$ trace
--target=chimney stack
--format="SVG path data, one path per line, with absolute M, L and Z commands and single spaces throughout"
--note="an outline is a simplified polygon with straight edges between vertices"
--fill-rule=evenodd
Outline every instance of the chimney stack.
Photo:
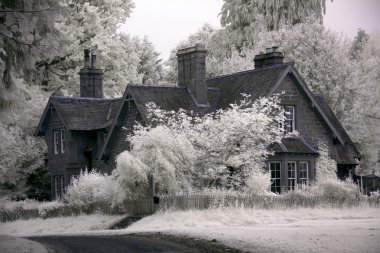
M 206 55 L 207 51 L 206 52 L 204 45 L 198 44 L 193 47 L 182 49 L 177 52 L 178 64 L 178 85 L 182 87 L 187 87 L 187 88 L 196 101 L 198 105 L 208 105 L 207 96 L 206 69 L 205 68 Z
M 103 98 L 102 80 L 103 82 L 103 73 L 102 69 L 97 68 L 96 55 L 96 51 L 94 50 L 91 51 L 91 60 L 90 57 L 90 50 L 85 48 L 84 53 L 84 67 L 80 71 L 80 97 L 86 97 Z
M 254 60 L 255 68 L 256 69 L 258 69 L 271 66 L 283 64 L 283 60 L 284 56 L 283 53 L 278 51 L 278 46 L 273 46 L 275 47 L 267 48 L 265 53 L 261 53 L 255 56 Z

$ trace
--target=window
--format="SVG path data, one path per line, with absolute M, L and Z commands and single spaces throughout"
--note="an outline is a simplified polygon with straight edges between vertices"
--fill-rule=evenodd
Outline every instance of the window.
M 65 130 L 63 129 L 61 129 L 60 143 L 61 145 L 60 144 L 61 148 L 61 153 L 64 153 L 65 151 Z
M 59 152 L 59 142 L 58 135 L 58 131 L 54 131 L 53 134 L 53 142 L 54 154 L 58 154 Z
M 60 195 L 59 192 L 60 188 L 59 185 L 60 181 L 59 180 L 59 176 L 55 176 L 54 179 L 54 183 L 55 195 L 55 199 L 59 199 Z
M 296 162 L 288 162 L 288 188 L 289 190 L 293 190 L 294 189 L 297 182 L 296 179 L 296 174 L 297 176 L 296 169 Z
M 299 165 L 299 174 L 300 184 L 308 185 L 309 183 L 308 162 L 300 162 Z
M 64 176 L 62 175 L 58 175 L 60 176 L 54 176 L 54 187 L 55 195 L 55 199 L 60 199 L 64 193 Z
M 293 132 L 295 129 L 295 107 L 293 106 L 285 106 L 285 118 L 286 116 L 285 123 L 285 131 L 286 133 Z
M 281 163 L 279 162 L 270 162 L 269 165 L 271 176 L 271 190 L 272 192 L 281 193 Z
M 60 176 L 60 195 L 62 196 L 64 193 L 64 176 Z
M 60 153 L 65 153 L 66 145 L 66 138 L 65 129 L 55 129 L 57 130 L 53 130 L 53 146 L 54 154 L 56 155 Z

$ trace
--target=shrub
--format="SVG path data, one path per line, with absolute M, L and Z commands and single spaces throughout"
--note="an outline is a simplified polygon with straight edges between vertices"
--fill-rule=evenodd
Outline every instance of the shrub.
M 96 171 L 86 171 L 81 171 L 80 175 L 76 178 L 74 178 L 68 188 L 64 198 L 67 202 L 69 206 L 80 207 L 88 209 L 104 208 L 109 210 L 109 208 L 113 209 L 122 207 L 122 203 L 126 196 L 125 192 L 118 181 L 116 177 L 112 175 L 103 174 Z

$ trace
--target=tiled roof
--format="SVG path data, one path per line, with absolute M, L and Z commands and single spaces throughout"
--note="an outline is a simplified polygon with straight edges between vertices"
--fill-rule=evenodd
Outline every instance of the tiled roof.
M 356 164 L 355 157 L 360 157 L 360 153 L 356 148 L 349 136 L 340 122 L 332 111 L 328 105 L 326 101 L 321 95 L 317 94 L 313 94 L 314 99 L 315 99 L 326 115 L 332 123 L 343 138 L 344 141 L 344 145 L 335 145 L 333 149 L 329 149 L 338 164 Z
M 220 76 L 208 79 L 207 82 L 208 87 L 216 87 L 220 89 L 220 98 L 217 104 L 217 108 L 226 108 L 230 105 L 241 100 L 242 98 L 241 94 L 249 94 L 253 100 L 254 100 L 260 97 L 267 96 L 276 83 L 280 78 L 284 71 L 288 68 L 289 64 L 284 64 L 260 69 L 256 69 L 227 75 Z
M 48 103 L 36 132 L 36 135 L 40 135 L 44 133 L 49 116 L 48 111 L 54 107 L 66 128 L 70 130 L 88 130 L 101 129 L 110 126 L 114 118 L 121 103 L 121 98 L 117 99 L 83 98 L 85 97 L 71 97 L 51 96 Z
M 144 114 L 146 109 L 145 105 L 149 102 L 153 102 L 162 109 L 167 110 L 172 110 L 176 111 L 181 108 L 187 110 L 192 111 L 199 114 L 202 114 L 214 111 L 220 93 L 219 89 L 208 88 L 208 96 L 209 106 L 198 106 L 185 87 L 180 87 L 176 85 L 143 85 L 129 84 L 127 88 L 127 92 L 131 94 L 136 104 L 139 109 Z
M 280 153 L 285 153 L 306 154 L 318 154 L 317 150 L 316 150 L 308 143 L 301 137 L 289 137 L 287 138 L 283 138 L 280 143 L 275 143 L 271 145 L 270 145 L 269 149 L 274 152 L 279 154 Z

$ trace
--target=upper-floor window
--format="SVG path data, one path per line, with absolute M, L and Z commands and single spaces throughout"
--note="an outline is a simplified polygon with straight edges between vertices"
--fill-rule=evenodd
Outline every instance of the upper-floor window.
M 64 153 L 65 151 L 65 129 L 61 129 L 60 134 L 61 134 L 60 137 L 60 143 L 61 145 L 60 144 L 61 149 L 61 153 Z
M 59 152 L 59 136 L 58 131 L 54 131 L 53 134 L 53 144 L 54 154 L 58 154 Z
M 55 129 L 57 130 L 53 130 L 53 150 L 55 155 L 59 154 L 60 153 L 65 153 L 66 147 L 66 138 L 65 129 Z
M 295 129 L 295 107 L 293 106 L 285 106 L 285 118 L 286 116 L 285 123 L 285 131 L 286 133 L 293 132 Z

